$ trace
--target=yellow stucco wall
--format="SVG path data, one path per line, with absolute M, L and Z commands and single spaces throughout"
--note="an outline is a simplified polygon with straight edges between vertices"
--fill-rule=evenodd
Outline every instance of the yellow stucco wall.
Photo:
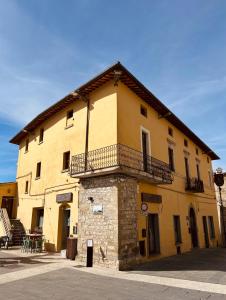
M 26 230 L 31 230 L 33 208 L 44 207 L 44 219 L 43 230 L 47 244 L 47 247 L 51 250 L 59 250 L 61 241 L 60 238 L 60 229 L 59 214 L 61 205 L 56 202 L 56 194 L 69 193 L 73 193 L 73 201 L 68 204 L 71 209 L 70 227 L 71 233 L 78 220 L 78 180 L 69 177 L 68 172 L 62 172 L 63 162 L 63 153 L 69 151 L 73 155 L 85 152 L 86 114 L 87 112 L 86 103 L 81 100 L 77 100 L 66 108 L 53 116 L 52 118 L 46 121 L 39 127 L 29 134 L 29 149 L 25 154 L 25 148 L 26 138 L 22 141 L 19 147 L 19 153 L 17 175 L 18 188 L 19 196 L 18 217 L 22 222 Z M 101 88 L 90 94 L 90 119 L 89 142 L 89 150 L 91 150 L 116 143 L 117 139 L 117 106 L 116 90 L 112 82 L 108 82 Z M 66 128 L 66 118 L 67 112 L 72 109 L 74 110 L 73 119 L 73 126 Z M 40 179 L 36 179 L 36 165 L 40 160 L 42 164 Z M 44 139 L 43 143 L 39 144 L 39 133 L 41 128 L 44 128 Z M 26 181 L 29 181 L 29 192 L 25 194 L 25 187 Z
M 139 151 L 142 151 L 141 138 L 141 130 L 144 129 L 149 132 L 150 138 L 150 155 L 158 159 L 168 163 L 168 146 L 173 147 L 174 153 L 174 162 L 175 166 L 174 179 L 172 185 L 154 185 L 142 182 L 139 183 L 138 200 L 137 206 L 138 216 L 138 239 L 146 241 L 146 253 L 147 251 L 147 238 L 142 238 L 142 229 L 146 229 L 147 219 L 141 212 L 141 192 L 162 195 L 162 204 L 148 203 L 148 213 L 158 213 L 159 219 L 161 252 L 160 256 L 165 256 L 176 254 L 176 249 L 173 222 L 173 215 L 180 215 L 182 240 L 181 251 L 188 251 L 192 248 L 188 217 L 189 213 L 189 209 L 192 205 L 195 211 L 198 230 L 198 241 L 200 247 L 205 247 L 202 216 L 213 216 L 216 234 L 216 238 L 210 241 L 210 246 L 217 246 L 220 242 L 219 228 L 216 201 L 214 191 L 213 181 L 209 177 L 209 171 L 212 175 L 212 170 L 211 159 L 207 160 L 207 155 L 188 138 L 164 118 L 160 118 L 157 112 L 149 106 L 126 86 L 120 82 L 118 89 L 118 142 L 126 145 Z M 193 193 L 185 192 L 185 170 L 184 157 L 188 157 L 190 173 L 190 177 L 197 177 L 196 162 L 199 162 L 200 172 L 200 176 L 204 183 L 204 193 Z M 147 118 L 140 114 L 140 109 L 141 104 L 147 109 Z M 173 128 L 173 137 L 168 134 L 168 127 Z M 184 147 L 184 139 L 188 139 L 188 147 Z M 159 256 L 154 256 L 150 259 L 158 258 Z M 196 148 L 198 148 L 198 156 L 196 153 Z M 148 257 L 143 259 L 149 259 Z

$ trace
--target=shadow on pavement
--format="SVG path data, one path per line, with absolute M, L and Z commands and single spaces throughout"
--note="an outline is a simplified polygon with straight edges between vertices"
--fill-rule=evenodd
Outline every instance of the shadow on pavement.
M 179 255 L 169 257 L 160 259 L 155 261 L 147 262 L 143 264 L 135 266 L 130 269 L 132 271 L 221 271 L 226 272 L 226 249 L 222 248 L 216 248 L 212 249 L 196 249 L 190 252 Z

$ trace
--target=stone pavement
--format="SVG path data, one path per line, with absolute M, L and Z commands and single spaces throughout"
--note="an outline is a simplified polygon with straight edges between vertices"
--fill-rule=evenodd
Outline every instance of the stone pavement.
M 150 276 L 152 275 L 156 276 L 182 279 L 196 281 L 213 283 L 226 285 L 226 249 L 222 248 L 215 249 L 198 249 L 191 252 L 186 253 L 166 258 L 149 263 L 133 268 L 132 273 L 141 274 Z
M 61 258 L 58 254 L 54 255 L 50 255 L 46 253 L 40 255 L 28 254 L 22 254 L 17 251 L 12 251 L 8 252 L 0 250 L 0 265 L 2 270 L 0 274 L 0 294 L 3 299 L 46 299 L 52 297 L 55 299 L 157 299 L 209 299 L 226 299 L 226 284 L 222 279 L 220 285 L 217 279 L 225 276 L 226 270 L 225 266 L 226 254 L 226 249 L 209 249 L 197 251 L 180 256 L 172 257 L 144 265 L 131 271 L 124 272 L 120 272 L 109 269 L 97 268 L 87 268 L 76 266 L 76 262 L 66 260 Z M 19 266 L 17 269 L 7 269 L 9 261 Z

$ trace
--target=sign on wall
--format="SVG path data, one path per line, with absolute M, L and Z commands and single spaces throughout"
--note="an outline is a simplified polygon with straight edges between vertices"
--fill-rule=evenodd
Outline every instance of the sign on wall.
M 158 203 L 162 203 L 162 197 L 161 195 L 153 194 L 145 193 L 141 193 L 141 198 L 142 202 Z
M 69 192 L 71 193 L 57 194 L 56 197 L 56 202 L 58 203 L 71 202 L 73 199 L 73 193 Z
M 95 204 L 97 205 L 93 205 L 92 210 L 94 214 L 102 214 L 103 212 L 103 205 L 101 204 Z

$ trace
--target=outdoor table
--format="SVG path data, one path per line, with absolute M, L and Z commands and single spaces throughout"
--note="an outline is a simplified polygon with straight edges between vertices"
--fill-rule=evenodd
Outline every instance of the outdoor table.
M 42 234 L 34 233 L 30 233 L 25 235 L 27 236 L 27 237 L 34 240 L 37 239 L 41 238 L 44 236 Z

